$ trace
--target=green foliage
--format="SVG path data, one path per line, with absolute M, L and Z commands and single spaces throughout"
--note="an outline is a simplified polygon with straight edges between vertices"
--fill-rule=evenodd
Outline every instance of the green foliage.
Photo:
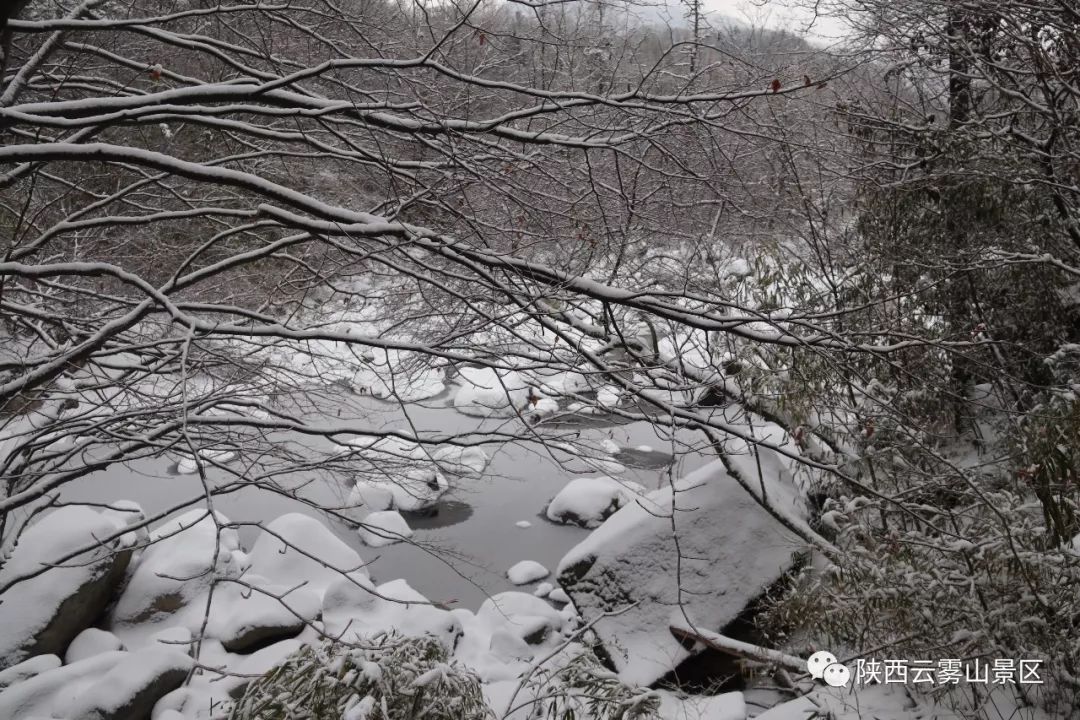
M 491 716 L 483 699 L 478 678 L 451 660 L 444 645 L 433 637 L 405 638 L 395 634 L 382 634 L 371 639 L 366 647 L 355 648 L 329 642 L 304 646 L 263 677 L 252 683 L 230 713 L 230 720 L 442 720 L 481 720 Z

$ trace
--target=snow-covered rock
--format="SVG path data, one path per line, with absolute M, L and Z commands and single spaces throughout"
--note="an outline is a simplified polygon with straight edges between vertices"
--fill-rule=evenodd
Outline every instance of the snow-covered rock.
M 538 645 L 547 641 L 553 633 L 558 633 L 565 627 L 566 619 L 546 601 L 526 593 L 510 591 L 497 594 L 482 603 L 476 614 L 476 620 L 486 625 L 493 633 L 498 630 L 508 632 L 530 645 Z
M 391 629 L 405 636 L 431 635 L 439 639 L 449 651 L 453 649 L 462 630 L 460 621 L 453 612 L 436 607 L 404 580 L 396 580 L 374 587 L 367 578 L 353 577 L 355 583 L 343 577 L 328 589 L 323 602 L 323 619 L 326 634 L 348 641 L 357 641 Z
M 358 394 L 368 394 L 380 399 L 393 397 L 403 402 L 415 402 L 435 397 L 445 390 L 445 373 L 443 369 L 431 366 L 428 358 L 421 354 L 391 349 L 373 348 L 348 383 Z
M 398 512 L 391 510 L 374 512 L 366 516 L 358 531 L 362 541 L 370 547 L 383 547 L 412 537 L 413 533 L 407 522 Z
M 156 702 L 183 683 L 192 664 L 192 659 L 182 652 L 158 647 L 131 652 L 116 651 L 92 656 L 74 663 L 43 672 L 27 680 L 10 686 L 0 693 L 0 718 L 69 718 L 73 720 L 142 720 L 149 717 Z
M 109 617 L 113 626 L 129 626 L 165 620 L 204 595 L 215 577 L 237 577 L 247 568 L 235 529 L 227 527 L 228 519 L 219 513 L 214 520 L 206 509 L 194 509 L 162 524 L 150 533 L 151 544 L 144 549 L 131 568 L 121 594 Z
M 620 389 L 613 386 L 608 385 L 602 387 L 597 391 L 596 396 L 597 403 L 603 407 L 616 407 L 619 403 L 623 394 Z
M 361 522 L 369 513 L 384 511 L 393 507 L 394 497 L 390 489 L 382 484 L 376 484 L 360 481 L 352 489 L 347 500 L 347 515 Z
M 430 455 L 443 471 L 453 474 L 464 476 L 481 477 L 490 461 L 489 456 L 479 447 L 466 447 L 451 445 L 437 447 Z
M 512 583 L 516 585 L 523 585 L 531 583 L 546 577 L 550 574 L 549 570 L 541 564 L 535 561 L 529 560 L 523 560 L 512 566 L 507 572 L 507 576 Z
M 421 511 L 433 506 L 449 488 L 449 483 L 443 475 L 432 467 L 420 467 L 405 470 L 402 475 L 391 480 L 370 482 L 372 486 L 384 488 L 390 492 L 393 499 L 393 509 L 405 511 Z
M 543 582 L 538 584 L 533 593 L 535 597 L 547 598 L 554 589 L 554 585 L 549 582 Z
M 126 528 L 126 522 L 114 513 L 103 513 L 85 506 L 64 506 L 46 515 L 27 528 L 0 569 L 0 586 L 15 581 L 1 596 L 3 620 L 0 624 L 0 670 L 35 655 L 52 653 L 61 657 L 73 639 L 97 619 L 110 601 L 129 563 L 136 540 L 135 533 L 126 533 L 107 543 L 101 542 Z M 70 557 L 84 548 L 90 549 Z
M 560 587 L 556 587 L 547 595 L 547 599 L 553 602 L 563 604 L 569 604 L 570 599 L 567 593 Z
M 100 654 L 124 649 L 122 641 L 113 633 L 96 628 L 88 628 L 75 637 L 68 647 L 64 657 L 64 664 L 71 664 L 80 660 Z
M 4 670 L 0 671 L 0 691 L 17 683 L 23 682 L 44 672 L 60 667 L 63 663 L 57 655 L 38 655 L 23 661 Z
M 617 511 L 645 491 L 643 486 L 629 481 L 621 482 L 613 478 L 601 476 L 572 479 L 553 499 L 545 512 L 549 520 L 565 524 L 574 524 L 588 528 L 595 528 Z
M 523 520 L 515 522 L 515 526 L 522 529 L 526 529 L 531 527 L 532 523 L 528 521 Z
M 693 695 L 683 696 L 669 690 L 658 690 L 661 701 L 658 714 L 660 720 L 747 720 L 747 708 L 742 692 L 729 692 L 714 696 L 702 695 Z
M 597 620 L 593 628 L 622 680 L 628 684 L 648 686 L 692 654 L 670 633 L 669 626 L 686 614 L 705 629 L 720 630 L 737 616 L 760 593 L 793 565 L 793 556 L 803 544 L 771 516 L 727 473 L 723 464 L 716 461 L 676 482 L 623 507 L 565 556 L 558 567 L 558 578 L 585 622 Z M 796 491 L 780 457 L 762 452 L 761 459 L 769 501 L 774 507 L 801 522 L 804 513 Z M 748 477 L 756 477 L 756 467 L 749 455 L 729 458 Z M 601 614 L 635 604 L 617 617 L 599 618 Z M 674 520 L 678 549 L 672 530 L 671 508 L 678 508 Z
M 460 386 L 454 398 L 454 406 L 462 413 L 486 417 L 510 417 L 525 409 L 529 402 L 530 388 L 525 378 L 517 371 L 486 368 L 461 367 L 459 371 L 459 380 Z
M 247 582 L 260 588 L 260 592 L 231 583 L 219 587 L 215 593 L 207 627 L 207 634 L 218 639 L 227 652 L 247 653 L 275 642 L 295 637 L 311 622 L 316 619 L 321 609 L 321 596 L 308 587 L 274 586 L 253 578 L 246 578 Z
M 275 586 L 294 587 L 302 583 L 321 598 L 327 587 L 345 572 L 368 574 L 359 555 L 316 519 L 297 513 L 290 513 L 279 517 L 266 525 L 252 547 L 249 557 L 252 572 Z

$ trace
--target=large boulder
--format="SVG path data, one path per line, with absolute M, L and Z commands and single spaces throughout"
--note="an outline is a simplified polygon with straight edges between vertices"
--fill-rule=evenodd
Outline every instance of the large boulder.
M 736 481 L 721 462 L 714 462 L 661 490 L 655 491 L 622 508 L 566 555 L 558 567 L 558 579 L 585 622 L 595 621 L 594 629 L 604 651 L 625 683 L 649 686 L 694 653 L 672 635 L 669 628 L 673 622 L 685 623 L 687 617 L 700 627 L 717 632 L 737 617 L 750 602 L 791 568 L 804 544 L 766 511 Z M 799 523 L 804 518 L 797 492 L 778 455 L 762 452 L 760 459 L 769 503 Z M 755 461 L 746 456 L 731 461 L 743 464 L 744 475 L 759 483 Z M 600 617 L 608 612 L 620 612 L 612 617 Z
M 49 513 L 26 529 L 0 570 L 0 588 L 7 587 L 0 595 L 0 670 L 33 656 L 43 654 L 63 655 L 72 640 L 102 615 L 124 575 L 137 539 L 136 533 L 128 532 L 117 536 L 128 524 L 122 513 L 102 512 L 83 506 L 66 506 Z
M 255 576 L 246 579 L 248 583 L 260 589 L 256 590 L 232 583 L 220 585 L 215 593 L 207 627 L 207 635 L 219 639 L 226 651 L 237 653 L 250 653 L 282 640 L 293 638 L 318 617 L 321 610 L 321 596 L 308 587 L 293 588 L 284 586 L 274 586 Z
M 462 413 L 484 417 L 512 417 L 526 410 L 532 397 L 537 397 L 530 388 L 527 379 L 515 370 L 497 370 L 485 367 L 461 367 L 457 379 L 460 387 L 454 397 L 454 407 Z
M 630 481 L 621 481 L 605 476 L 576 478 L 567 483 L 551 501 L 546 510 L 547 519 L 564 524 L 573 524 L 588 528 L 594 528 L 645 491 L 640 484 Z
M 358 573 L 364 576 L 368 575 L 360 556 L 317 519 L 298 513 L 290 513 L 281 516 L 267 524 L 253 545 L 249 557 L 252 572 L 264 579 L 268 584 L 279 587 L 303 587 L 315 593 L 321 601 L 326 589 L 345 573 Z
M 111 622 L 114 629 L 146 623 L 170 622 L 180 610 L 203 599 L 215 578 L 239 576 L 247 566 L 235 529 L 227 527 L 228 519 L 219 513 L 213 518 L 206 509 L 194 509 L 164 523 L 150 533 L 150 545 L 144 549 L 129 573 L 123 592 L 111 612 Z
M 192 664 L 191 658 L 179 650 L 157 647 L 131 652 L 115 651 L 96 655 L 74 663 L 45 671 L 0 692 L 0 718 L 62 717 L 71 720 L 144 720 L 150 716 L 156 701 L 184 683 Z

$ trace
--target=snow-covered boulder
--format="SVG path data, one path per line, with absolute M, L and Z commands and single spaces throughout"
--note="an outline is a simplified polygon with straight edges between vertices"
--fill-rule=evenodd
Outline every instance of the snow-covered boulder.
M 619 481 L 609 476 L 576 478 L 570 481 L 553 499 L 545 512 L 549 520 L 565 524 L 574 524 L 588 528 L 595 528 L 622 507 L 645 492 L 644 486 L 628 481 Z
M 218 639 L 228 652 L 247 653 L 281 640 L 293 638 L 301 632 L 307 624 L 315 620 L 321 609 L 321 596 L 307 587 L 296 588 L 270 585 L 255 578 L 247 578 L 247 582 L 260 588 L 258 592 L 235 584 L 220 585 L 215 593 L 207 627 L 207 634 Z
M 57 655 L 38 655 L 23 661 L 4 670 L 0 671 L 0 691 L 18 683 L 23 682 L 44 672 L 60 667 L 63 663 Z
M 403 402 L 414 402 L 435 397 L 445 390 L 445 374 L 443 369 L 430 366 L 430 360 L 421 354 L 389 349 L 371 348 L 368 357 L 349 382 L 354 391 L 360 394 L 368 394 L 380 399 L 393 397 Z
M 429 466 L 419 466 L 405 471 L 397 478 L 369 483 L 374 486 L 384 488 L 390 492 L 393 499 L 393 508 L 397 510 L 417 512 L 432 508 L 449 489 L 449 483 L 441 473 Z
M 69 664 L 100 654 L 124 649 L 122 641 L 117 636 L 110 632 L 96 628 L 88 628 L 79 634 L 69 645 L 64 657 L 64 663 Z
M 0 670 L 35 655 L 50 654 L 62 656 L 72 640 L 100 617 L 110 601 L 130 561 L 137 534 L 129 532 L 107 542 L 102 542 L 124 530 L 126 523 L 118 514 L 98 511 L 84 506 L 65 506 L 47 514 L 27 528 L 0 569 L 0 586 L 15 582 L 0 597 L 3 619 L 0 623 Z
M 523 585 L 538 581 L 548 576 L 551 572 L 540 563 L 530 560 L 523 560 L 512 566 L 507 572 L 507 576 L 512 583 L 516 585 Z
M 355 572 L 368 575 L 359 555 L 316 519 L 299 513 L 289 513 L 281 516 L 267 524 L 253 545 L 249 557 L 252 573 L 265 579 L 270 585 L 292 587 L 302 584 L 321 598 L 327 587 L 341 576 L 343 572 Z
M 359 529 L 359 534 L 365 545 L 376 548 L 392 544 L 412 537 L 412 531 L 405 519 L 398 512 L 391 510 L 374 512 L 366 516 Z
M 323 619 L 326 634 L 349 642 L 358 641 L 392 630 L 407 637 L 434 636 L 448 649 L 453 649 L 462 631 L 461 624 L 453 612 L 437 607 L 403 580 L 396 580 L 374 587 L 367 577 L 353 577 L 340 579 L 328 589 L 324 598 Z
M 692 654 L 670 633 L 670 625 L 687 614 L 698 626 L 718 631 L 737 617 L 747 604 L 790 569 L 803 544 L 766 511 L 730 476 L 721 462 L 714 462 L 676 482 L 623 507 L 565 556 L 558 567 L 558 582 L 568 593 L 584 622 L 597 621 L 593 628 L 623 681 L 632 685 L 650 685 Z M 761 464 L 771 505 L 797 522 L 803 522 L 802 503 L 779 456 L 761 452 Z M 755 461 L 748 456 L 734 456 L 730 459 L 745 477 L 757 478 Z M 615 617 L 599 618 L 605 612 L 628 609 Z M 677 507 L 673 523 L 677 537 L 673 537 L 671 509 Z
M 389 488 L 382 484 L 376 484 L 360 481 L 352 489 L 348 498 L 345 514 L 358 522 L 363 520 L 369 513 L 384 511 L 393 507 L 394 497 Z
M 432 452 L 431 456 L 441 469 L 449 473 L 462 476 L 481 477 L 490 461 L 489 456 L 479 447 L 469 446 L 445 445 L 437 448 Z
M 682 695 L 666 690 L 658 690 L 661 702 L 658 711 L 659 720 L 747 720 L 748 714 L 743 692 L 730 692 L 712 696 L 706 695 Z
M 515 371 L 486 368 L 461 367 L 459 371 L 459 388 L 454 398 L 454 406 L 462 413 L 487 417 L 511 417 L 525 409 L 529 402 L 531 390 L 525 378 L 519 373 Z
M 476 614 L 476 620 L 486 625 L 493 635 L 498 631 L 508 632 L 529 645 L 537 645 L 545 642 L 565 627 L 566 619 L 547 602 L 530 594 L 513 591 L 496 594 L 482 603 Z
M 204 509 L 193 509 L 162 524 L 150 533 L 150 545 L 144 549 L 130 570 L 122 592 L 110 615 L 110 623 L 115 626 L 130 626 L 166 620 L 205 594 L 215 577 L 237 577 L 246 569 L 246 558 L 241 550 L 235 529 L 227 527 L 229 520 L 218 512 L 215 519 Z
M 96 655 L 70 664 L 43 672 L 23 682 L 11 685 L 0 693 L 0 718 L 68 718 L 72 720 L 142 720 L 149 718 L 156 701 L 183 684 L 193 662 L 184 652 L 158 646 L 133 652 L 114 651 Z

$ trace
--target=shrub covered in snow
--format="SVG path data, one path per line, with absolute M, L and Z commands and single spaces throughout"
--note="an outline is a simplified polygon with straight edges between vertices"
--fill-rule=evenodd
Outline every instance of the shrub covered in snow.
M 229 720 L 284 720 L 299 717 L 295 708 L 302 706 L 306 720 L 486 720 L 491 716 L 481 694 L 480 679 L 450 659 L 445 646 L 433 637 L 406 638 L 393 634 L 382 634 L 365 643 L 361 648 L 326 642 L 301 648 L 262 678 L 252 683 L 230 712 Z

